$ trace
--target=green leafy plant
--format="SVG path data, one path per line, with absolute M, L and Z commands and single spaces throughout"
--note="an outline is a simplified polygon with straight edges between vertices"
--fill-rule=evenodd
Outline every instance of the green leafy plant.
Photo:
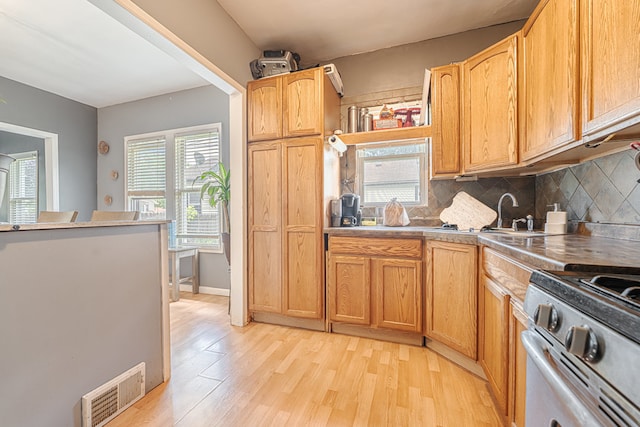
M 207 195 L 210 207 L 217 207 L 218 203 L 221 203 L 223 219 L 222 220 L 223 232 L 230 232 L 229 213 L 230 191 L 230 171 L 225 168 L 224 164 L 219 162 L 217 170 L 210 170 L 204 172 L 193 181 L 203 181 L 203 183 L 200 194 L 202 200 Z

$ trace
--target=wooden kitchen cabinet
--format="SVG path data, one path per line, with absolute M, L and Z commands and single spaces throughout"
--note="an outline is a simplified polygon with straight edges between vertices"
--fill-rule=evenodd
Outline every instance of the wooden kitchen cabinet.
M 252 144 L 248 149 L 248 246 L 249 250 L 248 257 L 249 308 L 253 311 L 280 313 L 282 305 L 282 202 L 281 143 L 276 141 Z
M 317 319 L 323 318 L 324 297 L 323 235 L 323 142 L 321 137 L 256 143 L 249 146 L 248 214 L 249 234 L 249 305 L 251 311 L 276 313 L 294 317 Z
M 541 0 L 523 28 L 518 61 L 521 67 L 519 96 L 521 117 L 520 157 L 522 162 L 542 159 L 566 149 L 580 139 L 580 122 L 579 118 L 580 94 L 578 0 Z
M 330 236 L 327 269 L 329 318 L 330 322 L 353 324 L 398 331 L 422 332 L 422 268 L 423 260 L 422 239 L 368 238 L 337 236 Z
M 640 50 L 637 45 L 640 37 L 640 28 L 638 21 L 640 14 L 640 2 L 636 0 L 626 1 L 607 1 L 585 0 L 580 2 L 581 12 L 581 32 L 582 88 L 582 126 L 585 139 L 601 139 L 613 133 L 628 134 L 630 130 L 619 132 L 633 125 L 632 135 L 639 135 L 640 119 Z
M 477 361 L 477 249 L 475 245 L 470 245 L 436 241 L 427 241 L 427 263 L 425 309 L 425 336 L 440 342 L 472 359 Z
M 254 320 L 320 329 L 325 329 L 325 276 L 323 227 L 330 225 L 327 210 L 329 200 L 339 196 L 339 161 L 337 156 L 324 140 L 325 132 L 339 122 L 339 98 L 321 67 L 307 70 L 260 79 L 248 83 L 248 131 L 250 143 L 248 149 L 248 270 L 249 308 Z
M 323 206 L 323 140 L 320 136 L 313 138 L 298 138 L 284 141 L 282 149 L 283 258 L 285 262 L 283 269 L 283 314 L 290 316 L 319 319 L 324 317 L 324 288 L 322 278 L 324 274 L 323 253 L 323 229 L 325 213 Z
M 510 333 L 509 354 L 510 365 L 509 374 L 509 387 L 508 418 L 513 427 L 525 427 L 526 385 L 526 366 L 527 354 L 521 340 L 521 333 L 527 329 L 527 316 L 521 304 L 514 299 L 511 299 Z
M 480 318 L 479 361 L 486 375 L 491 389 L 503 415 L 507 414 L 509 360 L 509 325 L 510 307 L 509 303 L 510 297 L 508 293 L 486 275 L 481 275 Z
M 248 120 L 248 141 L 272 140 L 282 138 L 283 134 L 282 122 L 283 122 L 282 108 L 283 97 L 282 93 L 283 80 L 281 76 L 270 77 L 249 82 L 247 86 L 247 97 L 248 101 L 247 108 Z
M 527 328 L 527 318 L 522 306 L 533 268 L 514 259 L 494 249 L 482 246 L 481 251 L 481 285 L 479 346 L 480 362 L 489 381 L 490 387 L 504 415 L 516 426 L 523 426 L 525 399 L 526 369 L 526 354 L 520 339 L 521 332 Z
M 464 169 L 465 173 L 472 171 L 482 171 L 500 169 L 518 164 L 518 106 L 517 47 L 519 34 L 515 34 L 475 55 L 464 62 L 463 73 L 463 137 Z
M 422 332 L 422 326 L 422 260 L 373 258 L 372 263 L 372 274 L 371 279 L 372 289 L 375 295 L 375 327 L 414 332 Z
M 256 141 L 326 134 L 339 127 L 339 98 L 321 67 L 301 71 L 268 77 L 249 82 L 247 86 L 248 112 L 248 142 Z
M 371 321 L 371 286 L 370 282 L 371 272 L 371 261 L 370 257 L 356 256 L 334 255 L 329 258 L 327 265 L 327 283 L 329 299 L 330 320 L 354 324 L 369 325 Z
M 431 178 L 452 177 L 461 173 L 461 106 L 460 83 L 460 64 L 453 64 L 431 69 L 432 116 L 432 130 L 433 134 L 431 142 Z

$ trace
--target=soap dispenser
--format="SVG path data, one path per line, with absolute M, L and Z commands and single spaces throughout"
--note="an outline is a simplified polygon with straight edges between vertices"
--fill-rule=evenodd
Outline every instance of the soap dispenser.
M 546 217 L 545 229 L 545 233 L 550 234 L 567 234 L 567 211 L 561 211 L 560 208 L 559 203 L 553 203 L 552 205 L 548 205 L 548 207 L 552 207 L 554 211 L 548 211 Z

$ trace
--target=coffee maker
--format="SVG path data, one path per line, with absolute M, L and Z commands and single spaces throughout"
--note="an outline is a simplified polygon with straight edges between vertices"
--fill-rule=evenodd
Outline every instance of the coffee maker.
M 360 207 L 360 198 L 358 195 L 350 193 L 346 193 L 341 196 L 342 206 L 342 214 L 340 226 L 345 227 L 349 227 L 356 226 L 360 225 L 361 214 Z

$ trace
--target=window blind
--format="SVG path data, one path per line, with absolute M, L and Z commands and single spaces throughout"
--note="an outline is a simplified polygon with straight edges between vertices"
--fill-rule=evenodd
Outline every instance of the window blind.
M 38 156 L 36 151 L 23 153 L 11 154 L 17 160 L 12 162 L 9 169 L 9 222 L 15 224 L 35 223 L 37 219 L 38 207 Z
M 127 141 L 127 194 L 129 209 L 139 211 L 141 220 L 166 219 L 166 140 L 164 136 Z
M 220 128 L 216 126 L 210 129 L 195 132 L 176 134 L 175 138 L 176 158 L 176 183 L 175 204 L 177 237 L 180 242 L 190 244 L 208 245 L 220 248 L 220 219 L 221 215 L 220 206 L 212 209 L 207 198 L 200 200 L 201 181 L 195 181 L 204 171 L 217 169 L 220 159 Z

